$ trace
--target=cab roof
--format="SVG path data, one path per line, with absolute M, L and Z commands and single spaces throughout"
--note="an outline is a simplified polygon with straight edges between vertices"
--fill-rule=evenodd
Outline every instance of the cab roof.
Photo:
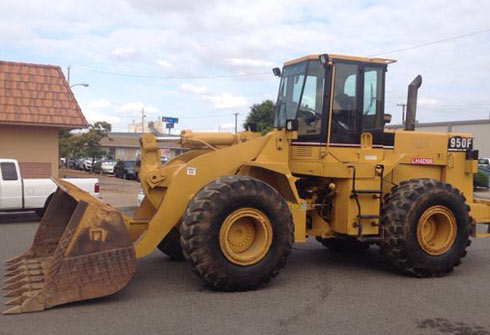
M 345 60 L 363 62 L 369 63 L 386 64 L 390 64 L 395 62 L 397 60 L 374 57 L 363 57 L 343 55 L 332 54 L 328 54 L 329 60 Z M 313 59 L 319 59 L 320 54 L 313 54 L 305 56 L 299 58 L 288 61 L 283 64 L 285 66 L 294 64 L 303 61 Z

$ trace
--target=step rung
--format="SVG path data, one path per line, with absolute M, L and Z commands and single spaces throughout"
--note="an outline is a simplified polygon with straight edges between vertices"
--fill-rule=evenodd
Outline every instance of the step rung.
M 358 215 L 357 218 L 362 219 L 378 219 L 381 217 L 378 215 Z
M 367 190 L 354 190 L 356 191 L 351 193 L 364 194 L 380 194 L 383 192 L 379 190 L 369 190 L 365 189 Z

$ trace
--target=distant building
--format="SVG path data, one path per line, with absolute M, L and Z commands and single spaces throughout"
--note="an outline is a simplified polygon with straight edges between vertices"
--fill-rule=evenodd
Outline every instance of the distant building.
M 86 128 L 88 124 L 59 66 L 45 65 L 0 61 L 0 157 L 18 159 L 22 175 L 28 178 L 41 178 L 53 176 L 58 176 L 59 154 L 59 131 L 82 128 Z
M 139 140 L 142 134 L 140 133 L 111 132 L 108 137 L 102 139 L 100 143 L 102 147 L 107 151 L 107 155 L 117 160 L 133 160 L 139 157 L 141 153 Z M 181 147 L 178 141 L 166 141 L 162 143 L 158 143 L 160 150 L 160 154 L 169 160 L 187 150 Z
M 437 132 L 456 132 L 471 133 L 474 138 L 474 149 L 479 150 L 479 157 L 490 157 L 490 119 L 481 119 L 479 120 L 449 121 L 442 122 L 420 123 L 416 123 L 415 129 L 418 131 Z M 403 125 L 391 125 L 386 128 L 396 129 L 403 128 Z
M 163 125 L 161 121 L 145 121 L 144 124 L 144 131 L 145 133 L 154 132 L 163 133 Z M 134 120 L 129 124 L 128 128 L 128 132 L 131 133 L 140 133 L 143 131 L 141 122 L 135 122 L 135 120 Z

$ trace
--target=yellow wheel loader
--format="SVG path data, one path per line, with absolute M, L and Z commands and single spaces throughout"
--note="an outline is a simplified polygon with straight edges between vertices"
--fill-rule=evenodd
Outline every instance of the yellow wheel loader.
M 141 138 L 141 166 L 139 177 L 146 198 L 131 218 L 66 182 L 57 180 L 59 187 L 42 220 L 30 250 L 6 262 L 4 295 L 11 298 L 5 303 L 12 305 L 5 313 L 41 311 L 55 305 L 109 295 L 123 288 L 133 276 L 137 259 L 148 255 L 157 247 L 173 257 L 186 259 L 196 273 L 212 288 L 227 291 L 240 291 L 257 288 L 271 280 L 285 265 L 293 243 L 301 243 L 311 236 L 327 247 L 339 251 L 360 251 L 375 243 L 386 260 L 395 270 L 416 277 L 444 276 L 460 264 L 472 237 L 490 237 L 488 230 L 477 229 L 477 224 L 490 225 L 490 203 L 473 198 L 473 175 L 476 171 L 478 154 L 473 148 L 473 136 L 465 133 L 432 133 L 415 131 L 416 100 L 421 81 L 420 75 L 409 85 L 405 128 L 395 130 L 384 128 L 392 117 L 384 113 L 385 73 L 393 60 L 321 54 L 308 56 L 285 63 L 282 71 L 276 67 L 273 71 L 280 79 L 274 129 L 262 137 L 250 123 L 245 131 L 237 134 L 181 132 L 180 143 L 189 150 L 162 166 L 156 137 L 145 133 Z

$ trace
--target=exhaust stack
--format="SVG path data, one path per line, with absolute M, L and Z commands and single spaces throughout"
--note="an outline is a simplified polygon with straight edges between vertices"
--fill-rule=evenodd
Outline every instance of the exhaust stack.
M 407 110 L 405 124 L 405 130 L 413 131 L 415 128 L 417 101 L 418 90 L 422 83 L 422 79 L 421 75 L 417 75 L 417 77 L 409 84 L 408 89 L 407 106 Z

